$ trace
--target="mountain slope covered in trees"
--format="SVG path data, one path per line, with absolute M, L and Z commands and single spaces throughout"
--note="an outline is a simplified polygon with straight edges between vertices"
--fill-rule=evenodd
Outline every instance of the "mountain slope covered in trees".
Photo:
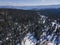
M 55 43 L 58 44 L 60 43 L 60 18 L 57 17 L 60 17 L 60 15 L 57 15 L 60 14 L 60 13 L 55 12 L 57 13 L 56 15 L 54 11 L 53 12 L 49 10 L 37 10 L 39 11 L 31 10 L 26 10 L 12 9 L 1 8 L 0 11 L 0 45 L 17 45 L 17 44 L 21 45 L 21 41 L 23 40 L 27 33 L 29 33 L 29 32 L 34 34 L 34 36 L 37 40 L 38 41 L 37 45 L 41 45 L 47 41 L 50 41 Z M 52 38 L 47 38 L 50 37 Z

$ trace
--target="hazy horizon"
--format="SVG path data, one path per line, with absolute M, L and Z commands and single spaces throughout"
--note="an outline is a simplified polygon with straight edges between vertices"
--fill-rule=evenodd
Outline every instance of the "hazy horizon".
M 60 4 L 60 0 L 0 0 L 0 6 L 8 6 L 6 5 L 13 6 L 32 6 L 45 5 L 59 5 Z

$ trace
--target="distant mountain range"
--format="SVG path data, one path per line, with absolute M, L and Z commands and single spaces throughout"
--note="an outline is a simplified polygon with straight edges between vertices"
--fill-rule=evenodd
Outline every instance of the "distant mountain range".
M 32 9 L 36 10 L 37 9 L 45 9 L 56 8 L 60 8 L 60 5 L 41 5 L 39 6 L 0 6 L 0 8 L 11 8 L 22 9 L 28 10 Z

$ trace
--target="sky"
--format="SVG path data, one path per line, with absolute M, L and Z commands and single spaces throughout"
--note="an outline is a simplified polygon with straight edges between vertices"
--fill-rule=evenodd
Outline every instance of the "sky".
M 13 6 L 30 6 L 43 5 L 56 5 L 60 4 L 60 0 L 0 0 L 0 6 L 8 6 L 6 5 Z

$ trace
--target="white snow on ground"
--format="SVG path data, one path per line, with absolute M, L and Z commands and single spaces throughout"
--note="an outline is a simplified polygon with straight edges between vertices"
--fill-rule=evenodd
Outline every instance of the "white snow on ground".
M 52 26 L 55 26 L 53 25 L 57 23 L 53 22 L 52 22 Z
M 60 45 L 60 44 L 59 43 L 59 45 Z
M 54 44 L 50 42 L 48 43 L 46 44 L 48 45 L 54 45 Z
M 22 45 L 36 45 L 36 42 L 34 44 L 33 41 L 29 39 L 29 35 L 30 37 L 31 35 L 29 32 L 22 41 Z M 33 38 L 32 36 L 31 38 Z M 33 40 L 35 41 L 37 40 Z

